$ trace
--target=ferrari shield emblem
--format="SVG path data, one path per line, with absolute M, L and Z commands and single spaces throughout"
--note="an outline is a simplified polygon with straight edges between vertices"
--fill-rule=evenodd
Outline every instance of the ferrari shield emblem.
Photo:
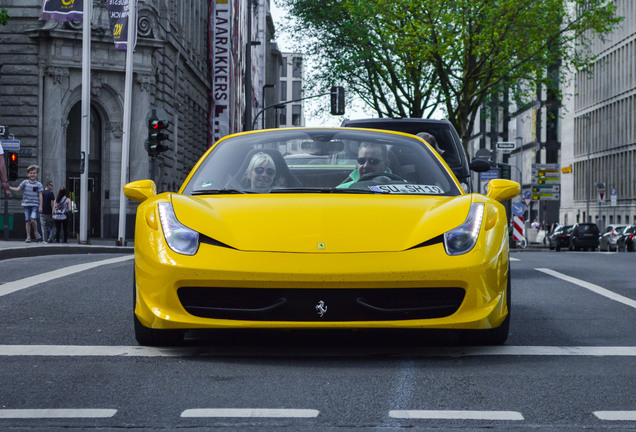
M 326 243 L 318 243 L 317 246 L 318 249 L 322 250 L 326 249 Z

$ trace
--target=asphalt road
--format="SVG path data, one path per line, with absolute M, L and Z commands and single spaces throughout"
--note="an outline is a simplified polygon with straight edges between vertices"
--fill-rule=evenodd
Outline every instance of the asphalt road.
M 465 347 L 457 345 L 451 333 L 386 333 L 352 332 L 192 334 L 185 347 L 160 349 L 137 347 L 132 330 L 132 262 L 130 254 L 66 255 L 4 260 L 0 281 L 0 431 L 98 430 L 103 431 L 213 430 L 304 431 L 454 431 L 581 431 L 636 431 L 636 287 L 636 253 L 548 252 L 512 252 L 513 308 L 510 338 L 504 347 Z

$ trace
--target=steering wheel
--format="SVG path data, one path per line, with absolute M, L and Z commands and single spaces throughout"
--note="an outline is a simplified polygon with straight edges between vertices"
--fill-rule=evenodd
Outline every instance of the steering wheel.
M 390 178 L 390 179 L 402 182 L 404 181 L 404 179 L 397 175 L 393 173 L 383 172 L 372 172 L 370 173 L 365 174 L 357 181 L 360 182 L 365 181 L 369 181 L 382 176 Z

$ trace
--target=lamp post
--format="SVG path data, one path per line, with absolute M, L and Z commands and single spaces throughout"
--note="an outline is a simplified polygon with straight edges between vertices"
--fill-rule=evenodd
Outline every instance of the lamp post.
M 586 172 L 587 176 L 586 185 L 586 218 L 585 222 L 591 221 L 590 214 L 590 204 L 591 182 L 591 164 L 590 160 L 591 146 L 590 132 L 591 126 L 591 117 L 589 114 L 585 114 L 579 117 L 579 118 L 583 120 L 587 120 L 587 167 Z
M 262 88 L 262 102 L 261 106 L 264 107 L 265 107 L 265 89 L 270 88 L 274 88 L 275 86 L 275 84 L 264 84 Z M 262 129 L 265 129 L 265 115 L 263 112 L 262 123 Z
M 253 8 L 256 4 L 256 1 L 252 0 L 248 0 L 247 25 L 247 34 L 245 70 L 245 123 L 244 130 L 251 130 L 252 122 L 252 67 L 251 46 L 260 45 L 261 41 L 252 41 L 252 20 Z

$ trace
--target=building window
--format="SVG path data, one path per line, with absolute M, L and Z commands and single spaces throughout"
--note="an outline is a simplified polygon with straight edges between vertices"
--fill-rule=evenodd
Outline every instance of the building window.
M 293 105 L 292 108 L 292 125 L 295 126 L 301 126 L 301 105 Z
M 302 57 L 294 57 L 292 63 L 292 76 L 298 78 L 302 78 Z
M 287 77 L 287 57 L 283 56 L 282 58 L 282 62 L 280 72 L 280 77 Z
M 302 88 L 302 84 L 301 81 L 292 81 L 292 99 L 297 100 L 295 99 L 300 99 L 302 96 L 301 92 Z
M 286 106 L 285 108 L 277 109 L 277 110 L 279 114 L 279 123 L 281 126 L 285 126 L 287 125 L 287 121 L 286 116 L 287 118 Z
M 287 96 L 287 82 L 285 81 L 281 81 L 280 84 L 281 87 L 279 88 L 281 89 L 280 96 L 280 101 L 285 101 L 288 99 Z

